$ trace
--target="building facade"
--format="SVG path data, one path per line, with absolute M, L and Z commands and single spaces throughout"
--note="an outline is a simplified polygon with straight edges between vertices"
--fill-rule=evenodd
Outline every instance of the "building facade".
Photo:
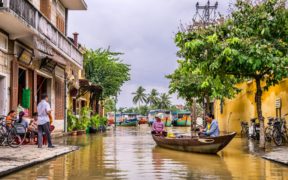
M 221 103 L 219 100 L 214 102 L 214 110 L 215 116 L 219 123 L 220 130 L 227 132 L 235 131 L 239 133 L 241 132 L 241 121 L 246 121 L 250 123 L 250 119 L 258 116 L 257 113 L 256 102 L 255 100 L 256 86 L 254 81 L 249 81 L 238 85 L 238 89 L 239 88 L 243 90 L 234 98 L 230 100 L 228 99 Z M 265 125 L 266 126 L 268 121 L 266 117 L 271 117 L 282 116 L 288 112 L 288 79 L 283 79 L 277 86 L 270 87 L 268 91 L 263 91 L 262 100 L 262 112 L 264 117 Z
M 31 117 L 31 114 L 37 110 L 37 105 L 41 99 L 41 95 L 44 93 L 48 94 L 52 110 L 52 115 L 55 119 L 54 123 L 56 130 L 63 131 L 65 128 L 66 105 L 68 100 L 67 95 L 68 93 L 67 88 L 70 83 L 77 87 L 79 78 L 77 74 L 83 65 L 83 56 L 76 44 L 67 38 L 68 10 L 86 10 L 87 6 L 83 0 L 0 0 L 0 94 L 3 99 L 0 105 L 0 114 L 7 114 L 9 110 L 24 109 L 27 117 Z

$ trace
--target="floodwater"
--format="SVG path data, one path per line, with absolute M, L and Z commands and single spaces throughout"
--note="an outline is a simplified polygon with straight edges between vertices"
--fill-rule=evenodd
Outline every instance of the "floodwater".
M 288 175 L 288 167 L 274 162 L 268 161 L 248 153 L 254 147 L 244 139 L 236 138 L 222 151 L 215 155 L 205 155 L 188 153 L 164 149 L 156 146 L 149 132 L 149 128 L 142 124 L 141 127 L 132 127 L 128 128 L 122 127 L 117 127 L 116 131 L 111 130 L 106 133 L 91 136 L 71 137 L 61 139 L 61 143 L 81 146 L 80 150 L 54 159 L 44 163 L 30 167 L 18 172 L 3 178 L 9 180 L 15 179 L 28 180 L 36 179 L 43 180 L 67 180 L 106 179 L 129 179 L 136 180 L 143 179 L 147 180 L 160 179 L 221 179 L 287 179 Z M 173 128 L 174 131 L 189 131 L 189 128 Z

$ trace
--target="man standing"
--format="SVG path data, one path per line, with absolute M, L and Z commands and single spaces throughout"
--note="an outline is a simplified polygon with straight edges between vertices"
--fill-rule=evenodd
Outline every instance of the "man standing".
M 52 145 L 50 133 L 49 129 L 50 127 L 50 123 L 49 123 L 51 115 L 51 110 L 50 106 L 48 102 L 48 95 L 44 94 L 42 94 L 41 98 L 41 102 L 39 103 L 37 107 L 38 119 L 38 148 L 42 148 L 42 144 L 43 140 L 42 141 L 43 135 L 43 133 L 44 131 L 48 141 L 48 148 L 54 148 L 54 146 Z

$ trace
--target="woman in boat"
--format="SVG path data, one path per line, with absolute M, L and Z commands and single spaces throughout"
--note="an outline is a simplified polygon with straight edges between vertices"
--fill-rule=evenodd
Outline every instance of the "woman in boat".
M 207 125 L 205 129 L 200 130 L 200 134 L 198 135 L 203 136 L 207 136 L 214 137 L 219 136 L 220 133 L 218 123 L 216 119 L 214 119 L 214 115 L 210 113 L 209 113 L 205 116 L 205 120 L 207 123 Z
M 163 135 L 163 136 L 167 136 L 167 133 L 164 129 L 165 125 L 164 124 L 161 120 L 160 116 L 158 115 L 155 116 L 156 121 L 153 123 L 152 128 L 152 134 Z

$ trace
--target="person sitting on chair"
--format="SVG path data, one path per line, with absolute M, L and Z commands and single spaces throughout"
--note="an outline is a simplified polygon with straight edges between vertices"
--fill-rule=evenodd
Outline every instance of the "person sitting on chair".
M 214 119 L 214 115 L 213 115 L 210 113 L 209 113 L 205 116 L 205 120 L 207 123 L 207 125 L 205 129 L 201 129 L 199 135 L 206 136 L 214 137 L 219 136 L 220 133 L 218 123 L 216 119 Z
M 23 125 L 26 130 L 27 130 L 29 125 L 27 121 L 24 119 L 23 118 L 25 114 L 22 110 L 20 113 L 19 111 L 19 118 L 17 123 L 19 123 Z
M 11 128 L 12 126 L 11 127 L 12 121 L 16 119 L 16 111 L 12 110 L 8 113 L 8 114 L 6 118 L 6 126 L 7 128 Z
M 161 120 L 160 116 L 156 115 L 155 117 L 156 121 L 153 123 L 152 128 L 152 134 L 167 136 L 167 132 L 164 130 L 164 126 L 165 127 L 163 122 Z

